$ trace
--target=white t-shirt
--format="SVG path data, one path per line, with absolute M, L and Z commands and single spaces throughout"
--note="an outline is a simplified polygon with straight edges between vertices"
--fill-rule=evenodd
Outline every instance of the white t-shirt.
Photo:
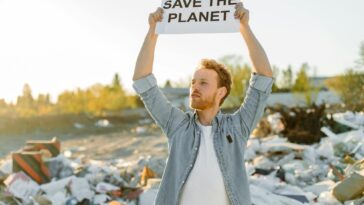
M 201 205 L 205 204 L 212 205 L 228 205 L 230 204 L 225 188 L 222 175 L 217 159 L 213 143 L 213 139 L 212 126 L 204 126 L 198 123 L 202 131 L 199 150 L 194 166 L 191 171 L 182 191 L 180 205 Z

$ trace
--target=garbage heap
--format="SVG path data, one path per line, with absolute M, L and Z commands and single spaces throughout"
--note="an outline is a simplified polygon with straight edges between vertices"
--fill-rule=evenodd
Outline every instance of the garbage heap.
M 314 136 L 311 144 L 306 142 L 298 144 L 293 135 L 285 136 L 288 127 L 295 127 L 296 132 L 301 132 L 297 126 L 288 126 L 287 120 L 284 116 L 297 116 L 299 112 L 289 111 L 289 115 L 284 114 L 283 112 L 273 112 L 263 119 L 248 141 L 245 156 L 247 172 L 249 178 L 252 201 L 256 205 L 289 205 L 310 204 L 333 205 L 339 204 L 352 205 L 364 204 L 364 113 L 356 113 L 348 112 L 329 115 L 330 123 L 320 122 L 320 137 Z M 119 159 L 107 161 L 98 161 L 81 157 L 71 159 L 60 153 L 60 144 L 56 139 L 49 141 L 30 141 L 22 150 L 12 153 L 11 158 L 0 161 L 0 199 L 0 205 L 23 204 L 45 205 L 50 204 L 63 204 L 70 205 L 75 204 L 152 205 L 156 196 L 166 160 L 164 156 L 154 156 L 142 157 L 136 161 L 130 162 Z M 338 133 L 334 132 L 338 125 L 346 127 L 345 132 Z M 316 117 L 317 111 L 313 110 L 306 112 Z M 304 120 L 309 118 L 299 117 Z M 333 126 L 334 121 L 337 126 Z M 302 139 L 302 134 L 298 136 Z
M 143 190 L 155 188 L 158 186 L 165 164 L 165 157 L 142 157 L 138 160 L 134 162 L 126 162 L 121 159 L 106 161 L 99 161 L 88 159 L 81 157 L 74 159 L 69 158 L 60 153 L 60 142 L 55 138 L 50 141 L 28 141 L 22 149 L 11 154 L 11 159 L 8 159 L 0 161 L 0 205 L 15 204 L 54 205 L 74 205 L 78 204 L 82 205 L 101 204 L 126 205 L 141 204 L 151 200 L 141 196 Z
M 351 205 L 364 204 L 364 112 L 354 114 L 350 112 L 330 114 L 321 119 L 317 113 L 322 112 L 320 106 L 303 113 L 301 109 L 295 108 L 286 112 L 278 112 L 270 114 L 262 121 L 249 140 L 245 154 L 246 165 L 250 179 L 250 187 L 253 204 L 312 204 L 333 205 L 340 204 Z M 320 136 L 313 136 L 316 132 L 314 128 L 319 122 L 322 126 Z M 340 133 L 336 133 L 332 130 L 350 130 Z M 308 126 L 310 121 L 314 122 L 313 127 Z M 296 121 L 290 123 L 287 119 Z M 290 133 L 288 136 L 281 133 Z M 292 143 L 298 141 L 302 144 Z M 299 133 L 296 137 L 293 133 Z M 302 128 L 298 129 L 301 123 Z M 324 125 L 332 125 L 331 127 Z

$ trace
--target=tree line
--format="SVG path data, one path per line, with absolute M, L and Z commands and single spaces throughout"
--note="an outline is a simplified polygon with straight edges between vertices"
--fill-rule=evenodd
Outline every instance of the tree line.
M 328 78 L 321 84 L 315 84 L 310 78 L 309 71 L 316 72 L 315 68 L 310 66 L 308 63 L 304 63 L 299 67 L 297 72 L 293 73 L 293 67 L 290 65 L 285 68 L 279 68 L 276 66 L 272 66 L 273 70 L 273 77 L 276 79 L 272 88 L 272 93 L 277 93 L 288 92 L 296 94 L 303 94 L 307 106 L 312 105 L 319 91 L 324 90 L 330 90 L 336 92 L 340 97 L 347 109 L 354 111 L 364 111 L 364 41 L 360 44 L 359 55 L 359 59 L 355 62 L 355 66 L 346 69 L 342 74 Z M 248 85 L 252 69 L 250 65 L 242 63 L 242 56 L 228 55 L 221 58 L 220 61 L 225 64 L 229 71 L 231 72 L 233 85 L 229 96 L 223 105 L 223 107 L 239 107 L 245 95 L 245 92 Z M 174 82 L 167 80 L 165 86 L 172 87 L 188 87 L 192 77 L 188 77 L 187 79 Z
M 82 113 L 97 116 L 103 115 L 107 112 L 118 112 L 127 108 L 134 108 L 141 104 L 141 103 L 135 95 L 128 94 L 122 85 L 119 75 L 115 74 L 111 83 L 107 85 L 97 84 L 91 86 L 85 89 L 77 89 L 69 91 L 65 91 L 58 95 L 56 102 L 52 103 L 50 94 L 40 94 L 36 97 L 33 97 L 31 87 L 27 84 L 24 85 L 22 95 L 18 97 L 15 103 L 8 103 L 4 100 L 0 98 L 0 116 L 17 117 L 29 117 L 47 115 L 72 114 L 80 114 Z
M 13 117 L 27 117 L 47 115 L 72 114 L 88 114 L 96 116 L 102 116 L 109 112 L 119 112 L 124 109 L 130 109 L 143 106 L 138 96 L 128 93 L 123 87 L 119 75 L 115 74 L 111 83 L 107 85 L 97 84 L 91 86 L 85 89 L 78 89 L 69 91 L 65 91 L 58 95 L 56 102 L 52 102 L 50 94 L 40 94 L 36 97 L 33 97 L 31 87 L 27 84 L 24 85 L 22 95 L 18 97 L 15 103 L 7 103 L 4 99 L 0 99 L 0 117 L 4 116 Z M 344 73 L 340 75 L 332 77 L 326 80 L 324 86 L 336 92 L 341 98 L 348 109 L 355 111 L 364 111 L 364 42 L 362 42 L 360 47 L 359 58 L 355 63 L 354 67 L 346 69 Z M 303 63 L 295 74 L 291 65 L 283 69 L 273 66 L 273 74 L 276 79 L 272 89 L 272 93 L 281 92 L 303 93 L 308 106 L 314 102 L 312 95 L 323 89 L 322 85 L 314 85 L 310 80 L 308 73 L 313 68 L 306 63 Z M 233 84 L 230 95 L 225 102 L 223 106 L 228 107 L 236 107 L 240 105 L 245 95 L 245 92 L 248 85 L 252 69 L 248 64 L 243 64 L 241 57 L 234 55 L 229 55 L 221 58 L 220 61 L 224 63 L 231 72 Z M 177 82 L 166 81 L 166 86 L 173 87 L 189 87 L 191 78 Z

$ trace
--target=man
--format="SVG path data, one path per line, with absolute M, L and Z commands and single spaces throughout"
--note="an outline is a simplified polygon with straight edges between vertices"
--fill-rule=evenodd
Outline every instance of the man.
M 219 107 L 230 92 L 231 80 L 230 74 L 223 65 L 213 60 L 202 60 L 193 77 L 190 89 L 190 105 L 194 112 L 184 112 L 173 106 L 168 102 L 157 85 L 156 80 L 152 72 L 155 47 L 158 36 L 155 32 L 157 22 L 162 20 L 164 11 L 160 8 L 149 16 L 149 30 L 138 57 L 133 78 L 134 82 L 133 87 L 140 96 L 152 117 L 161 128 L 168 139 L 169 154 L 159 190 L 155 201 L 156 205 L 215 205 L 225 205 L 229 204 L 238 205 L 251 205 L 248 182 L 244 162 L 244 153 L 247 141 L 250 134 L 263 114 L 266 102 L 271 90 L 274 80 L 269 62 L 264 51 L 250 29 L 249 24 L 249 13 L 240 2 L 236 5 L 235 18 L 240 19 L 240 32 L 247 45 L 253 65 L 253 71 L 244 101 L 239 109 L 233 114 L 222 114 Z

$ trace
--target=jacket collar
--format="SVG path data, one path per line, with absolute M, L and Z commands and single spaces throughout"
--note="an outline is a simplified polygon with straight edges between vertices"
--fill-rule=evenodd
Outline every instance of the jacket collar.
M 219 109 L 219 110 L 215 116 L 212 122 L 212 126 L 214 126 L 219 125 L 219 124 L 221 121 L 223 115 L 221 111 L 221 109 Z M 198 119 L 197 111 L 195 110 L 194 109 L 193 116 L 193 117 L 196 123 L 197 123 Z

